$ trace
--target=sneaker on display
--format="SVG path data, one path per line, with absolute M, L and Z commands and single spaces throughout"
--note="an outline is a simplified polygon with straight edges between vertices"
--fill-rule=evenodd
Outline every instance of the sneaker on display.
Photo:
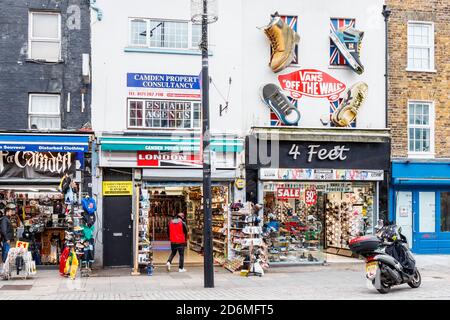
M 365 33 L 351 27 L 346 27 L 337 30 L 330 33 L 330 38 L 344 57 L 347 62 L 350 66 L 356 73 L 361 74 L 364 72 L 364 67 L 360 60 L 360 52 L 361 42 Z
M 262 86 L 261 91 L 261 98 L 266 105 L 270 108 L 285 125 L 297 125 L 300 120 L 301 116 L 299 111 L 289 100 L 282 92 L 280 88 L 274 84 L 270 83 Z
M 338 126 L 345 127 L 349 125 L 354 121 L 358 113 L 359 109 L 365 100 L 367 96 L 368 92 L 368 85 L 363 82 L 358 82 L 349 88 L 339 106 L 336 110 L 332 115 L 332 122 Z
M 187 270 L 183 268 L 184 269 L 179 269 L 179 272 L 182 273 L 187 271 Z
M 172 263 L 168 262 L 166 263 L 167 271 L 170 272 L 171 264 Z

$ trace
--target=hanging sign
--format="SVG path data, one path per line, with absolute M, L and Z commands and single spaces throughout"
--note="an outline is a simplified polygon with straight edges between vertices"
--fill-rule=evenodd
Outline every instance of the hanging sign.
M 346 85 L 325 72 L 315 69 L 302 69 L 287 74 L 279 75 L 278 78 L 280 84 L 283 90 L 287 91 L 292 98 L 299 99 L 304 95 L 309 97 L 318 98 L 326 98 L 330 101 L 336 101 L 345 89 Z
M 296 188 L 278 188 L 277 191 L 277 198 L 279 199 L 283 199 L 300 198 L 300 189 Z
M 199 154 L 185 153 L 170 152 L 154 151 L 137 151 L 137 166 L 140 167 L 201 167 L 202 163 Z
M 310 206 L 313 205 L 315 205 L 317 201 L 317 193 L 315 189 L 306 189 L 305 192 L 305 203 Z
M 13 152 L 7 151 L 0 151 L 0 178 L 22 178 L 26 179 L 41 178 L 60 178 L 63 174 L 67 172 L 71 173 L 75 172 L 76 158 L 75 153 L 55 152 L 46 152 L 24 151 Z
M 102 183 L 103 189 L 103 196 L 131 196 L 133 192 L 133 186 L 132 181 L 103 181 L 103 185 Z

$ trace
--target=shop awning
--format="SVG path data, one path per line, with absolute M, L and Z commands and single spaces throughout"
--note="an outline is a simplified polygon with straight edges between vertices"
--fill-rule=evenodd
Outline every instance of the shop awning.
M 59 135 L 37 134 L 27 134 L 3 135 L 0 135 L 0 151 L 13 151 L 11 152 L 21 151 L 56 152 L 87 152 L 89 149 L 89 136 L 85 135 Z
M 200 151 L 200 146 L 201 142 L 200 138 L 186 137 L 105 137 L 101 137 L 99 140 L 103 151 L 169 151 L 178 152 L 182 151 L 187 152 L 196 152 Z M 218 152 L 239 152 L 243 150 L 244 146 L 244 139 L 224 137 L 217 138 L 213 137 L 211 140 L 211 150 Z

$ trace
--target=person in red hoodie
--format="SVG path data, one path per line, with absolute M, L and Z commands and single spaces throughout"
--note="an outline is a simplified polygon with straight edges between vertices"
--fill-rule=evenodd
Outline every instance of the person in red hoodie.
M 167 268 L 167 271 L 170 271 L 171 264 L 173 259 L 178 251 L 179 257 L 179 272 L 186 272 L 186 269 L 184 269 L 184 251 L 186 246 L 187 238 L 187 226 L 184 220 L 184 213 L 179 213 L 176 217 L 169 222 L 169 226 L 168 230 L 169 234 L 169 238 L 171 243 L 171 253 L 166 264 Z

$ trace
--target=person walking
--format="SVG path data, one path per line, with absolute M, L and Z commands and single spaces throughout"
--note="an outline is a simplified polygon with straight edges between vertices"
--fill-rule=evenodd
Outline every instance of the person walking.
M 185 272 L 188 270 L 184 269 L 184 252 L 187 240 L 187 226 L 184 220 L 185 216 L 184 213 L 179 213 L 176 217 L 169 222 L 169 226 L 168 230 L 169 234 L 169 238 L 171 243 L 171 253 L 166 264 L 167 267 L 167 271 L 170 271 L 172 260 L 178 251 L 179 257 L 179 272 Z
M 14 231 L 10 219 L 15 213 L 16 206 L 12 202 L 6 206 L 5 211 L 5 216 L 1 218 L 0 227 L 0 233 L 2 240 L 2 260 L 4 264 L 8 255 L 10 249 L 10 245 L 14 238 Z

